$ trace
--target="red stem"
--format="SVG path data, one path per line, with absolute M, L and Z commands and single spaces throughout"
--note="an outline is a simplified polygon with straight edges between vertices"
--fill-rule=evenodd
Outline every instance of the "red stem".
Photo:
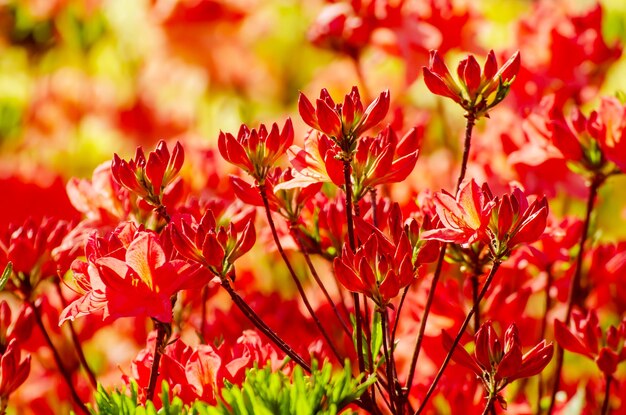
M 75 329 L 72 321 L 68 321 L 71 338 L 73 344 L 80 362 L 87 374 L 89 380 L 93 388 L 97 390 L 97 380 L 92 370 L 88 364 L 82 346 Z M 57 280 L 55 283 L 56 288 L 62 304 L 65 309 L 67 303 L 63 295 L 59 282 L 61 280 Z
M 331 338 L 322 325 L 321 322 L 312 307 L 304 291 L 304 289 L 289 260 L 283 249 L 272 217 L 265 185 L 259 183 L 258 188 L 264 204 L 266 215 L 274 241 L 281 257 L 286 265 L 294 283 L 305 306 L 323 337 L 340 364 L 344 365 L 343 358 L 339 353 Z
M 567 305 L 567 309 L 565 319 L 565 325 L 569 325 L 574 304 L 580 300 L 581 292 L 582 267 L 585 252 L 584 247 L 587 240 L 590 226 L 592 213 L 600 186 L 604 183 L 605 176 L 597 175 L 591 180 L 587 202 L 585 218 L 579 246 L 579 250 L 576 260 L 576 268 L 575 273 L 571 281 Z M 556 396 L 560 387 L 560 380 L 563 366 L 564 354 L 564 349 L 557 346 L 557 354 L 554 384 L 552 391 L 548 415 L 552 415 L 556 401 Z
M 146 394 L 146 399 L 152 401 L 153 399 L 159 372 L 159 366 L 166 339 L 166 328 L 169 323 L 164 323 L 157 320 L 153 319 L 154 324 L 157 331 L 157 335 L 155 343 L 153 360 L 151 368 L 149 381 Z
M 466 317 L 443 362 L 420 406 L 414 415 L 420 414 L 424 410 L 429 399 L 435 391 L 436 387 L 452 357 L 452 356 L 462 337 L 474 314 L 477 310 L 492 281 L 501 263 L 499 260 L 495 260 L 491 270 L 479 294 L 476 302 Z
M 246 317 L 281 350 L 308 373 L 311 373 L 311 367 L 305 362 L 303 358 L 296 353 L 275 331 L 270 328 L 234 290 L 227 278 L 222 278 L 221 284 L 226 290 L 235 304 Z
M 85 414 L 89 414 L 89 411 L 79 396 L 72 381 L 71 376 L 64 364 L 63 365 L 62 359 L 58 351 L 54 345 L 44 325 L 42 317 L 38 308 L 34 303 L 28 301 L 27 303 L 31 308 L 37 324 L 38 325 L 45 340 L 53 355 L 56 364 L 69 389 L 75 403 L 81 412 Z

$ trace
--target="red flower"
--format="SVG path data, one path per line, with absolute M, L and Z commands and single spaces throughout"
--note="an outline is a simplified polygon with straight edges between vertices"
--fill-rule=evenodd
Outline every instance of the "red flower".
M 389 91 L 384 91 L 364 110 L 358 89 L 355 85 L 349 94 L 345 96 L 343 104 L 336 104 L 325 88 L 321 90 L 319 99 L 317 99 L 315 108 L 305 95 L 301 93 L 298 102 L 300 115 L 306 124 L 330 137 L 340 146 L 342 151 L 351 153 L 354 149 L 356 142 L 362 133 L 374 127 L 384 119 L 389 109 L 390 99 Z
M 11 225 L 4 235 L 0 236 L 0 268 L 3 272 L 8 263 L 12 262 L 12 271 L 9 281 L 9 285 L 11 290 L 22 295 L 25 299 L 29 299 L 36 287 L 46 278 L 56 276 L 60 270 L 61 266 L 53 251 L 60 246 L 64 238 L 71 229 L 70 223 L 48 218 L 44 218 L 40 223 L 29 219 L 21 226 Z
M 172 318 L 171 297 L 177 294 L 179 290 L 201 287 L 209 281 L 203 276 L 199 267 L 190 265 L 185 261 L 171 258 L 166 252 L 163 243 L 154 232 L 137 229 L 133 223 L 124 223 L 103 238 L 93 234 L 84 250 L 88 262 L 75 261 L 72 266 L 77 285 L 83 291 L 83 295 L 64 309 L 60 317 L 60 323 L 88 314 L 103 313 L 104 320 L 133 316 L 147 316 L 168 324 Z
M 372 299 L 381 308 L 387 306 L 392 299 L 397 296 L 400 290 L 413 282 L 416 277 L 416 270 L 412 262 L 412 248 L 406 233 L 401 237 L 399 243 L 395 245 L 380 233 L 372 233 L 367 241 L 353 253 L 347 244 L 344 244 L 341 257 L 335 258 L 333 263 L 336 277 L 349 291 L 363 293 Z
M 626 107 L 614 98 L 603 98 L 599 110 L 591 112 L 590 117 L 585 117 L 578 108 L 573 109 L 571 117 L 567 118 L 558 113 L 552 120 L 551 127 L 553 145 L 561 152 L 563 158 L 570 162 L 570 166 L 575 172 L 588 176 L 598 175 L 605 177 L 616 172 L 615 165 L 622 171 L 626 170 Z
M 471 369 L 482 382 L 489 395 L 497 395 L 499 403 L 504 404 L 504 398 L 498 394 L 509 384 L 517 379 L 535 376 L 541 372 L 549 363 L 553 355 L 553 343 L 546 344 L 545 340 L 535 346 L 523 355 L 517 326 L 513 322 L 507 329 L 502 340 L 498 336 L 492 326 L 491 321 L 486 321 L 475 335 L 475 347 L 474 354 L 470 355 L 463 347 L 456 347 L 452 357 L 455 362 Z M 442 335 L 444 347 L 450 351 L 452 344 L 452 338 L 443 330 Z
M 492 216 L 490 227 L 492 234 L 491 246 L 495 257 L 499 257 L 508 256 L 511 250 L 521 243 L 529 244 L 539 239 L 546 227 L 548 212 L 548 205 L 545 197 L 537 199 L 531 204 L 529 204 L 527 198 L 519 188 L 514 188 L 510 195 L 506 194 L 499 199 L 496 206 L 492 211 Z
M 357 202 L 371 189 L 380 184 L 401 182 L 411 173 L 417 161 L 419 141 L 417 134 L 417 129 L 413 128 L 399 140 L 391 128 L 387 127 L 375 137 L 363 137 L 358 143 L 352 165 L 352 174 L 354 198 Z
M 459 82 L 455 81 L 436 49 L 430 53 L 430 62 L 429 67 L 423 67 L 424 80 L 429 90 L 435 94 L 450 98 L 461 105 L 465 110 L 477 117 L 484 115 L 493 107 L 505 98 L 520 68 L 520 55 L 518 50 L 499 70 L 493 50 L 489 52 L 482 73 L 480 66 L 472 54 L 460 61 L 457 71 Z
M 288 151 L 289 158 L 292 165 L 297 171 L 291 184 L 305 185 L 323 182 L 331 182 L 338 186 L 344 185 L 343 165 L 340 159 L 341 149 L 327 136 L 316 131 L 312 131 L 304 138 L 304 148 L 300 148 L 294 145 Z
M 291 120 L 287 119 L 281 132 L 275 122 L 269 131 L 262 123 L 258 130 L 254 129 L 250 130 L 247 126 L 242 124 L 236 138 L 232 134 L 220 132 L 218 143 L 220 153 L 225 160 L 239 167 L 248 173 L 260 184 L 264 184 L 268 171 L 293 143 L 294 133 Z
M 481 189 L 473 179 L 464 184 L 459 191 L 456 200 L 450 193 L 443 191 L 435 194 L 433 201 L 435 205 L 437 214 L 444 228 L 428 230 L 422 234 L 422 239 L 432 239 L 459 244 L 470 244 L 480 239 L 486 239 L 487 231 L 491 216 L 491 212 L 495 205 L 495 201 L 492 201 L 488 194 Z
M 163 191 L 169 184 L 173 183 L 184 162 L 184 151 L 182 145 L 177 142 L 171 155 L 168 150 L 166 143 L 162 140 L 157 145 L 156 149 L 150 153 L 147 160 L 141 146 L 137 148 L 134 159 L 130 159 L 127 163 L 115 153 L 111 168 L 113 176 L 118 183 L 137 195 L 151 205 L 157 207 L 161 205 Z
M 207 210 L 198 224 L 191 215 L 181 215 L 174 219 L 170 226 L 172 242 L 177 251 L 185 258 L 203 264 L 217 276 L 223 277 L 229 275 L 234 269 L 234 261 L 250 250 L 255 243 L 256 237 L 253 220 L 249 219 L 240 236 L 232 223 L 227 229 L 223 227 L 217 227 L 212 211 Z
M 300 217 L 301 212 L 307 202 L 321 190 L 322 182 L 312 183 L 303 183 L 299 180 L 294 180 L 294 168 L 288 168 L 283 171 L 279 168 L 276 168 L 267 175 L 265 185 L 270 209 L 279 213 L 291 223 L 298 222 Z M 258 187 L 247 182 L 236 176 L 230 176 L 231 183 L 237 197 L 245 203 L 255 206 L 264 206 L 263 200 L 260 194 Z
M 16 340 L 12 339 L 4 350 L 0 359 L 0 412 L 4 412 L 10 394 L 18 388 L 29 376 L 31 359 L 30 355 L 21 360 L 21 351 L 17 344 Z
M 604 374 L 607 378 L 612 377 L 617 369 L 617 365 L 626 360 L 626 347 L 624 347 L 626 336 L 626 318 L 618 327 L 612 326 L 606 331 L 606 339 L 603 341 L 603 334 L 595 311 L 589 310 L 586 316 L 581 313 L 574 311 L 572 315 L 573 323 L 573 329 L 568 329 L 564 323 L 558 320 L 555 321 L 555 334 L 556 340 L 564 349 L 574 353 L 583 355 L 595 361 L 598 367 Z
M 626 106 L 619 102 L 616 98 L 610 97 L 604 97 L 601 102 L 598 114 L 599 114 L 598 126 L 599 128 L 599 143 L 601 148 L 607 159 L 614 163 L 620 169 L 622 173 L 626 173 Z

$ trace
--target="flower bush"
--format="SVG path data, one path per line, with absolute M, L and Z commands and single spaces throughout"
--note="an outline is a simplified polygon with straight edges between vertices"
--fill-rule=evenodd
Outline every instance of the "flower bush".
M 623 52 L 626 13 L 615 1 L 464 2 L 453 0 L 318 0 L 311 2 L 188 0 L 139 2 L 7 0 L 0 8 L 0 294 L 0 414 L 493 414 L 618 414 L 626 412 L 626 194 L 626 101 Z

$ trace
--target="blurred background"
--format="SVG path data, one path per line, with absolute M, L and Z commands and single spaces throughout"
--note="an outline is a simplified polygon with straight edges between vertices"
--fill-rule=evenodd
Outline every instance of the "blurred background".
M 111 158 L 113 151 L 129 157 L 137 145 L 152 146 L 158 139 L 177 140 L 200 146 L 212 146 L 220 130 L 236 132 L 242 122 L 251 125 L 294 118 L 300 138 L 305 130 L 297 115 L 296 105 L 299 90 L 315 97 L 324 86 L 337 98 L 357 84 L 366 98 L 388 87 L 397 108 L 391 121 L 401 128 L 420 123 L 426 126 L 425 154 L 433 153 L 439 147 L 458 147 L 456 129 L 464 123 L 458 110 L 427 92 L 421 80 L 421 67 L 428 62 L 428 50 L 438 48 L 452 62 L 468 52 L 483 56 L 489 48 L 495 48 L 501 64 L 515 49 L 522 49 L 523 72 L 515 86 L 517 94 L 511 100 L 518 115 L 537 104 L 543 95 L 557 90 L 582 103 L 593 102 L 599 92 L 626 89 L 625 64 L 620 47 L 626 37 L 626 3 L 619 0 L 590 1 L 584 0 L 555 1 L 359 0 L 347 1 L 283 0 L 0 0 L 0 192 L 2 196 L 0 228 L 31 216 L 47 215 L 77 217 L 66 198 L 63 185 L 71 176 L 88 177 L 98 164 Z M 422 168 L 427 176 L 438 177 L 436 166 L 450 162 L 451 155 L 443 152 Z M 424 186 L 446 185 L 429 179 Z

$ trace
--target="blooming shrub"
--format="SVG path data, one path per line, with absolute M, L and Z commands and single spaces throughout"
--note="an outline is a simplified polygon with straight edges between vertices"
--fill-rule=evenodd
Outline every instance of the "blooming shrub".
M 8 0 L 0 8 L 0 273 L 0 414 L 337 414 L 618 414 L 626 412 L 626 242 L 626 137 L 626 95 L 623 91 L 625 13 L 612 0 L 581 5 L 572 0 L 498 2 L 349 0 L 303 2 L 204 0 L 133 2 Z

